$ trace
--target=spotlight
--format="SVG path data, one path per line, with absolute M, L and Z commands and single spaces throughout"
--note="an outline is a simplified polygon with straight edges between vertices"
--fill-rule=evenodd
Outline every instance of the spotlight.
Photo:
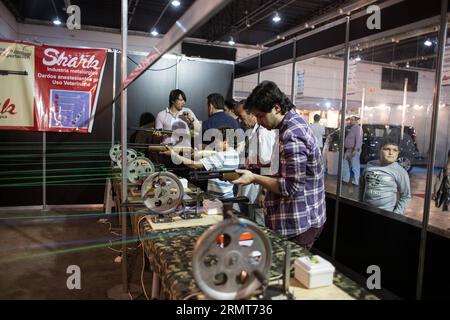
M 60 21 L 59 17 L 57 17 L 53 20 L 53 24 L 56 25 L 61 25 L 61 21 Z
M 153 36 L 157 36 L 159 34 L 156 28 L 155 28 L 151 31 L 151 35 Z
M 429 47 L 433 44 L 432 43 L 431 41 L 427 39 L 424 43 L 425 46 Z
M 234 41 L 233 37 L 230 37 L 230 41 L 229 39 L 228 44 L 232 46 L 235 45 L 235 41 Z
M 273 22 L 278 23 L 280 20 L 281 22 L 281 17 L 279 16 L 278 12 L 276 12 L 274 17 L 272 18 Z
M 410 68 L 409 60 L 406 64 L 406 68 Z
M 179 7 L 181 4 L 181 2 L 177 0 L 175 0 L 171 2 L 171 5 L 174 7 Z

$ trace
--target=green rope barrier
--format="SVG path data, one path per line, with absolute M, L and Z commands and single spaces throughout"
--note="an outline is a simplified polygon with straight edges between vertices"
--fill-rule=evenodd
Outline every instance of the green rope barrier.
M 124 241 L 114 241 L 97 244 L 64 249 L 54 250 L 48 252 L 44 252 L 32 254 L 24 254 L 12 256 L 0 257 L 0 264 L 38 258 L 67 253 L 84 251 L 88 250 L 111 247 L 112 246 L 118 246 L 124 244 L 135 243 L 149 240 L 162 239 L 170 238 L 187 234 L 190 234 L 196 236 L 202 234 L 207 228 L 199 228 L 194 231 L 187 228 L 183 228 L 189 230 L 184 230 L 168 232 L 164 233 L 152 234 L 147 234 L 139 238 L 140 239 L 136 238 Z
M 62 178 L 73 177 L 96 177 L 102 176 L 106 177 L 113 178 L 117 176 L 116 174 L 108 173 L 99 173 L 95 174 L 89 173 L 87 174 L 78 174 L 58 175 L 53 175 L 55 176 L 50 175 L 46 175 L 46 179 Z M 27 180 L 38 179 L 42 179 L 42 175 L 38 176 L 15 177 L 1 177 L 0 180 L 9 180 L 7 181 L 14 180 Z
M 48 185 L 60 183 L 82 182 L 89 181 L 94 181 L 99 180 L 106 181 L 106 180 L 105 176 L 101 178 L 81 179 L 67 180 L 58 181 L 46 182 L 46 185 Z M 39 182 L 20 183 L 10 184 L 4 184 L 0 185 L 0 187 L 12 187 L 31 186 L 42 186 L 43 182 L 41 181 Z
M 57 142 L 47 141 L 46 143 L 47 145 L 52 144 L 93 144 L 97 143 L 98 144 L 111 145 L 111 141 L 73 141 L 61 142 Z M 1 141 L 0 146 L 4 144 L 6 145 L 9 144 L 41 144 L 42 146 L 42 142 L 40 141 L 31 141 L 27 142 L 23 141 L 12 142 L 8 141 L 9 142 L 2 142 Z
M 99 167 L 79 168 L 73 168 L 53 169 L 46 169 L 46 172 L 57 172 L 72 171 L 76 172 L 77 171 L 88 171 L 92 170 L 101 171 L 109 171 L 112 169 L 109 165 L 108 167 Z M 24 174 L 29 173 L 41 173 L 43 172 L 42 168 L 37 170 L 26 170 L 6 171 L 0 171 L 2 175 Z
M 86 157 L 101 156 L 108 157 L 109 159 L 109 155 L 108 155 L 103 152 L 82 152 L 84 153 L 78 152 L 67 152 L 65 153 L 54 153 L 46 154 L 47 159 L 48 158 L 63 157 Z M 27 158 L 36 158 L 38 157 L 42 158 L 42 154 L 16 154 L 14 155 L 0 155 L 0 159 L 8 159 Z
M 76 161 L 47 161 L 46 164 L 48 165 L 52 164 L 56 165 L 60 164 L 63 165 L 67 164 L 90 163 L 110 163 L 111 161 L 110 159 L 106 159 L 104 160 L 96 160 Z M 41 165 L 44 163 L 42 162 L 33 162 L 29 163 L 0 163 L 0 166 L 7 166 L 26 165 Z M 28 160 L 21 160 L 24 161 L 30 161 Z

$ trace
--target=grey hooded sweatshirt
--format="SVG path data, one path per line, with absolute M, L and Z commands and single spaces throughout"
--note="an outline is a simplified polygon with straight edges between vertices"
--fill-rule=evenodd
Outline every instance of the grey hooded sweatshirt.
M 396 162 L 388 165 L 382 166 L 378 160 L 367 162 L 367 166 L 363 175 L 361 188 L 362 194 L 361 200 L 370 205 L 399 214 L 403 214 L 411 198 L 410 183 L 408 173 Z

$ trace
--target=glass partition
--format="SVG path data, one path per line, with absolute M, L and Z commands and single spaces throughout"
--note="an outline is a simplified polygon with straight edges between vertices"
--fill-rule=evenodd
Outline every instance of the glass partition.
M 342 57 L 344 51 L 340 51 L 296 62 L 294 82 L 294 102 L 298 111 L 309 123 L 317 128 L 317 140 L 322 143 L 323 158 L 326 170 L 325 183 L 325 188 L 327 192 L 336 194 L 338 167 L 339 147 L 339 135 L 337 129 L 339 125 L 343 82 L 344 62 Z M 314 118 L 319 121 L 314 124 Z
M 389 212 L 406 216 L 414 222 L 422 222 L 426 182 L 426 167 L 428 156 L 434 81 L 435 77 L 437 37 L 435 26 L 429 26 L 417 30 L 352 46 L 349 63 L 346 120 L 343 156 L 341 196 L 357 201 L 361 201 L 369 207 L 378 208 Z
M 267 70 L 261 71 L 260 76 L 260 81 L 269 80 L 274 82 L 277 84 L 281 91 L 285 93 L 289 97 L 291 96 L 292 80 L 292 63 L 290 63 L 285 65 L 273 68 Z
M 430 213 L 428 226 L 429 230 L 433 230 L 450 237 L 450 214 L 449 210 L 450 198 L 450 178 L 449 174 L 450 170 L 450 44 L 448 41 L 444 53 L 443 66 L 443 70 L 440 100 L 437 125 L 436 148 L 433 184 L 433 188 L 432 199 L 430 207 Z M 431 118 L 431 109 L 428 116 Z M 447 30 L 448 37 L 450 30 Z M 437 38 L 430 41 L 437 40 Z
M 250 75 L 234 79 L 234 83 L 233 87 L 234 89 L 233 94 L 233 98 L 238 101 L 243 100 L 241 99 L 246 99 L 253 89 L 257 86 L 258 82 L 258 74 L 256 73 Z

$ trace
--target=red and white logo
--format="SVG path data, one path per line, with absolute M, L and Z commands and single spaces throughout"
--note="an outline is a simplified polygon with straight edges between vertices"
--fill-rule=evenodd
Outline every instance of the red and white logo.
M 95 57 L 95 55 L 83 54 L 79 56 L 73 56 L 70 54 L 68 54 L 64 51 L 60 52 L 58 49 L 52 48 L 47 48 L 44 52 L 43 64 L 50 67 L 55 66 L 74 68 L 93 69 L 98 70 L 100 62 Z

